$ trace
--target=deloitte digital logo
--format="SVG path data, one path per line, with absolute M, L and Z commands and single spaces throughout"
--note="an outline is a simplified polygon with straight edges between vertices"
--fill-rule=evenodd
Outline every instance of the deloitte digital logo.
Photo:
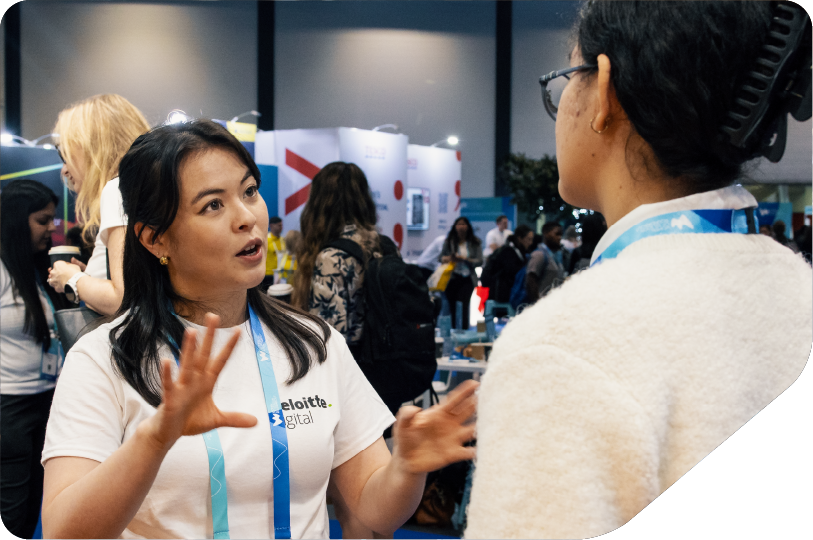
M 293 412 L 296 414 L 285 414 L 285 420 L 287 429 L 294 429 L 299 425 L 306 425 L 314 423 L 314 419 L 312 409 L 333 407 L 317 395 L 310 397 L 303 397 L 301 401 L 294 401 L 290 399 L 286 402 L 281 403 L 282 410 L 285 412 Z

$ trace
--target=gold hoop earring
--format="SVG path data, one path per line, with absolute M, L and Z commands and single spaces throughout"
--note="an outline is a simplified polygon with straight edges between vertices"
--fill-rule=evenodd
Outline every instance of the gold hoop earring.
M 590 122 L 590 126 L 593 131 L 597 134 L 602 134 L 607 128 L 609 124 L 609 117 L 608 119 L 605 123 L 605 125 L 604 129 L 600 130 L 596 130 L 594 126 L 593 127 L 593 123 L 596 117 L 593 117 Z
M 168 265 L 169 259 L 168 257 L 164 256 L 163 256 L 159 258 L 159 262 L 160 264 L 165 266 Z

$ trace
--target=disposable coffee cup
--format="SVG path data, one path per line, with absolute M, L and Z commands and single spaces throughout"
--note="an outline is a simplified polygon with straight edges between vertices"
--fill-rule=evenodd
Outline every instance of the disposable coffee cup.
M 272 297 L 280 301 L 290 304 L 291 300 L 291 296 L 293 291 L 293 287 L 291 284 L 283 283 L 272 285 L 268 288 L 267 294 Z
M 79 247 L 73 246 L 57 246 L 50 249 L 48 253 L 50 258 L 51 266 L 53 266 L 56 261 L 62 261 L 70 263 L 72 258 L 76 258 L 79 259 L 81 252 Z

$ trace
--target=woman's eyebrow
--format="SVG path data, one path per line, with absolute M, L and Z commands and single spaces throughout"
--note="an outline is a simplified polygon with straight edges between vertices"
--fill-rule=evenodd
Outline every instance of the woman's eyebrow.
M 209 195 L 216 194 L 224 193 L 226 191 L 221 188 L 213 188 L 211 189 L 203 190 L 196 195 L 191 202 L 192 205 L 196 204 L 199 200 Z M 252 172 L 249 170 L 247 170 L 244 176 L 241 180 L 240 184 L 242 185 L 246 180 L 252 177 Z
M 199 200 L 209 195 L 216 194 L 224 193 L 226 191 L 221 188 L 213 188 L 211 189 L 203 190 L 196 195 L 191 202 L 192 205 L 196 204 Z

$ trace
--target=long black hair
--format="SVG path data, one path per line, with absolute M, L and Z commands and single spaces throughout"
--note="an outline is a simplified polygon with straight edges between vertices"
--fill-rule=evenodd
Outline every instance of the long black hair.
M 452 250 L 456 252 L 459 246 L 459 239 L 456 230 L 456 226 L 460 221 L 464 221 L 467 225 L 468 229 L 465 241 L 472 245 L 480 245 L 481 243 L 480 239 L 474 234 L 473 228 L 468 218 L 460 215 L 454 222 L 447 236 L 446 241 Z
M 524 224 L 520 224 L 514 231 L 507 239 L 507 242 L 511 242 L 514 246 L 522 252 L 526 253 L 530 252 L 525 248 L 521 244 L 519 240 L 528 235 L 532 230 L 530 227 Z
M 237 139 L 219 124 L 205 119 L 191 122 L 157 127 L 137 139 L 122 160 L 119 168 L 120 188 L 125 213 L 128 217 L 124 251 L 124 297 L 116 316 L 125 315 L 124 320 L 109 333 L 114 364 L 119 374 L 151 405 L 157 406 L 161 403 L 159 347 L 166 345 L 179 355 L 177 344 L 182 343 L 184 327 L 173 311 L 172 302 L 192 303 L 178 295 L 172 285 L 167 269 L 141 244 L 140 235 L 147 226 L 155 231 L 155 238 L 166 232 L 176 217 L 180 202 L 179 169 L 183 162 L 200 152 L 215 148 L 231 152 L 245 164 L 259 185 L 261 180 L 260 173 L 251 156 Z M 313 356 L 320 364 L 327 358 L 326 344 L 330 334 L 328 325 L 323 320 L 264 295 L 257 286 L 247 291 L 248 303 L 281 343 L 291 363 L 292 374 L 287 383 L 301 379 L 309 370 Z M 137 233 L 136 224 L 144 225 Z
M 597 65 L 597 55 L 606 54 L 611 62 L 611 81 L 619 102 L 638 135 L 649 144 L 664 173 L 672 180 L 680 179 L 689 193 L 701 192 L 728 186 L 741 175 L 743 163 L 755 156 L 754 149 L 735 148 L 720 132 L 728 114 L 734 107 L 737 91 L 744 82 L 768 36 L 773 2 L 671 1 L 591 1 L 583 6 L 576 27 L 578 45 L 584 64 Z
M 50 203 L 58 204 L 58 198 L 48 187 L 34 180 L 23 179 L 11 182 L 5 186 L 0 194 L 0 258 L 8 270 L 12 283 L 14 294 L 21 297 L 25 306 L 24 332 L 29 334 L 46 348 L 50 346 L 50 334 L 43 306 L 39 296 L 38 288 L 42 286 L 56 307 L 64 304 L 51 287 L 46 285 L 49 263 L 47 250 L 34 253 L 29 218 L 30 214 L 40 211 Z

